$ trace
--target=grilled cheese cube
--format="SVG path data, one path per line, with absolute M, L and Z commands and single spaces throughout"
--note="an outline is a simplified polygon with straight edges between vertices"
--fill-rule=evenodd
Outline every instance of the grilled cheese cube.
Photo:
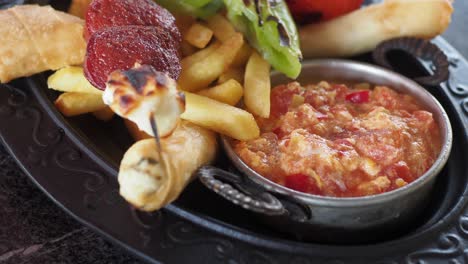
M 138 65 L 134 68 L 126 71 L 115 71 L 111 73 L 108 80 L 106 89 L 103 95 L 103 100 L 116 114 L 137 124 L 139 129 L 154 137 L 155 135 L 152 128 L 152 121 L 156 122 L 159 136 L 163 137 L 171 134 L 176 127 L 180 119 L 180 115 L 185 109 L 185 100 L 183 94 L 178 92 L 176 82 L 165 73 L 158 72 L 151 66 L 144 65 L 142 66 Z

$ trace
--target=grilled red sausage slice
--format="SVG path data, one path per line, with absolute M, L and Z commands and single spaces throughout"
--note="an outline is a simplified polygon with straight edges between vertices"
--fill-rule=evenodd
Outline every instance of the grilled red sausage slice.
M 151 65 L 158 71 L 167 72 L 171 78 L 178 79 L 181 70 L 179 52 L 178 54 L 179 42 L 173 38 L 171 34 L 160 27 L 138 26 L 126 26 L 122 27 L 110 27 L 101 31 L 95 32 L 88 41 L 86 57 L 84 67 L 84 72 L 87 79 L 96 87 L 103 90 L 105 89 L 107 79 L 110 73 L 116 70 L 126 70 L 132 68 L 137 63 L 144 65 Z
M 88 9 L 86 15 L 86 23 L 84 35 L 87 41 L 93 33 L 108 27 L 133 25 L 150 26 L 154 26 L 159 27 L 169 32 L 175 40 L 179 41 L 181 40 L 181 36 L 175 24 L 175 19 L 171 13 L 151 0 L 93 0 Z

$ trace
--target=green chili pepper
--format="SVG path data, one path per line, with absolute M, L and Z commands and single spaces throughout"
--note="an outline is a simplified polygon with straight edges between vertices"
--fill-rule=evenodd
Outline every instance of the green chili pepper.
M 256 48 L 269 63 L 277 70 L 291 78 L 295 78 L 300 74 L 302 55 L 300 48 L 298 34 L 296 26 L 289 12 L 287 5 L 284 0 L 223 0 L 227 10 L 227 16 L 234 26 L 246 36 L 252 46 Z
M 172 12 L 181 12 L 199 18 L 205 19 L 217 13 L 223 6 L 222 0 L 155 0 L 155 2 Z

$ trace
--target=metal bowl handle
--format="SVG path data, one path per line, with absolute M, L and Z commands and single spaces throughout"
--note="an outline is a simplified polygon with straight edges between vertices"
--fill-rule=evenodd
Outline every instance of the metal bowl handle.
M 207 188 L 215 192 L 226 199 L 246 209 L 259 213 L 270 215 L 284 215 L 286 211 L 281 202 L 275 197 L 259 188 L 255 190 L 247 190 L 244 185 L 245 185 L 243 177 L 227 171 L 211 166 L 204 166 L 199 169 L 197 173 L 200 180 Z
M 449 63 L 447 57 L 439 47 L 427 40 L 410 37 L 403 37 L 401 38 L 397 38 L 385 41 L 378 45 L 372 54 L 374 62 L 382 66 L 391 69 L 393 68 L 387 59 L 387 52 L 394 50 L 402 50 L 417 58 L 431 61 L 435 68 L 434 72 L 431 76 L 414 78 L 414 80 L 420 84 L 430 86 L 436 86 L 449 79 Z

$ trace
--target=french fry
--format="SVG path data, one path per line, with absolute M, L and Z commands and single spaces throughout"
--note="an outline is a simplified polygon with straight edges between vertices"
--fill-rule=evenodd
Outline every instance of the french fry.
M 73 15 L 77 16 L 84 19 L 85 17 L 86 12 L 87 8 L 92 1 L 93 0 L 73 0 L 70 5 L 68 12 L 69 13 Z
M 61 69 L 57 71 L 49 77 L 47 83 L 49 88 L 59 91 L 66 92 L 89 93 L 98 95 L 102 95 L 102 91 L 98 89 L 91 85 L 85 77 L 83 73 L 83 67 L 70 66 Z
M 87 113 L 91 113 L 102 109 L 106 107 L 100 95 L 85 93 L 68 92 L 62 94 L 56 99 L 55 104 L 56 108 L 64 115 L 68 117 L 74 116 Z
M 194 53 L 193 54 L 182 59 L 181 62 L 182 69 L 186 69 L 190 67 L 194 64 L 209 56 L 209 55 L 221 46 L 221 42 L 214 42 L 214 43 L 205 48 Z
M 222 42 L 224 42 L 229 41 L 229 40 L 236 32 L 236 31 L 230 22 L 223 16 L 219 14 L 216 14 L 208 19 L 207 22 L 208 27 L 212 30 L 215 37 Z
M 205 48 L 207 45 L 211 40 L 213 35 L 213 31 L 205 26 L 199 23 L 194 23 L 188 30 L 185 34 L 184 37 L 185 40 L 192 45 L 198 48 Z
M 230 80 L 233 79 L 240 83 L 243 83 L 244 81 L 244 70 L 243 68 L 235 67 L 231 67 L 223 73 L 220 76 L 217 83 L 220 84 L 225 83 L 225 82 Z
M 106 107 L 102 109 L 94 112 L 93 111 L 93 115 L 98 119 L 105 122 L 109 121 L 113 118 L 115 114 L 110 107 Z
M 141 131 L 135 123 L 127 119 L 124 119 L 124 123 L 133 139 L 136 141 L 144 140 L 145 139 L 151 138 L 153 137 L 149 135 L 143 131 Z
M 239 108 L 234 107 L 203 96 L 186 92 L 186 110 L 181 116 L 181 118 L 200 126 L 217 132 L 239 140 L 249 140 L 258 137 L 260 132 L 257 124 L 252 114 Z
M 205 96 L 218 101 L 224 103 L 231 105 L 236 105 L 242 97 L 243 93 L 243 89 L 241 84 L 237 80 L 231 79 L 223 83 L 214 87 L 202 90 L 197 93 L 200 95 Z
M 387 0 L 382 3 L 368 6 L 350 13 L 341 17 L 322 23 L 308 25 L 300 28 L 299 32 L 302 51 L 305 58 L 350 56 L 372 50 L 381 42 L 393 38 L 407 36 L 407 37 L 432 38 L 442 33 L 448 26 L 450 22 L 453 9 L 450 1 L 446 0 Z
M 268 118 L 270 114 L 270 93 L 271 89 L 270 76 L 270 64 L 262 58 L 257 52 L 253 52 L 249 60 L 246 67 L 244 83 L 244 102 L 247 110 L 255 115 L 266 118 Z
M 253 50 L 247 42 L 245 42 L 241 49 L 239 51 L 236 55 L 232 64 L 235 67 L 243 67 L 247 62 L 251 55 Z
M 226 70 L 230 67 L 235 56 L 242 46 L 244 42 L 242 34 L 236 33 L 229 39 L 231 40 L 225 42 L 218 48 L 203 59 L 190 65 L 189 67 L 182 66 L 182 71 L 178 81 L 179 89 L 184 91 L 195 92 L 207 87 L 221 75 Z

